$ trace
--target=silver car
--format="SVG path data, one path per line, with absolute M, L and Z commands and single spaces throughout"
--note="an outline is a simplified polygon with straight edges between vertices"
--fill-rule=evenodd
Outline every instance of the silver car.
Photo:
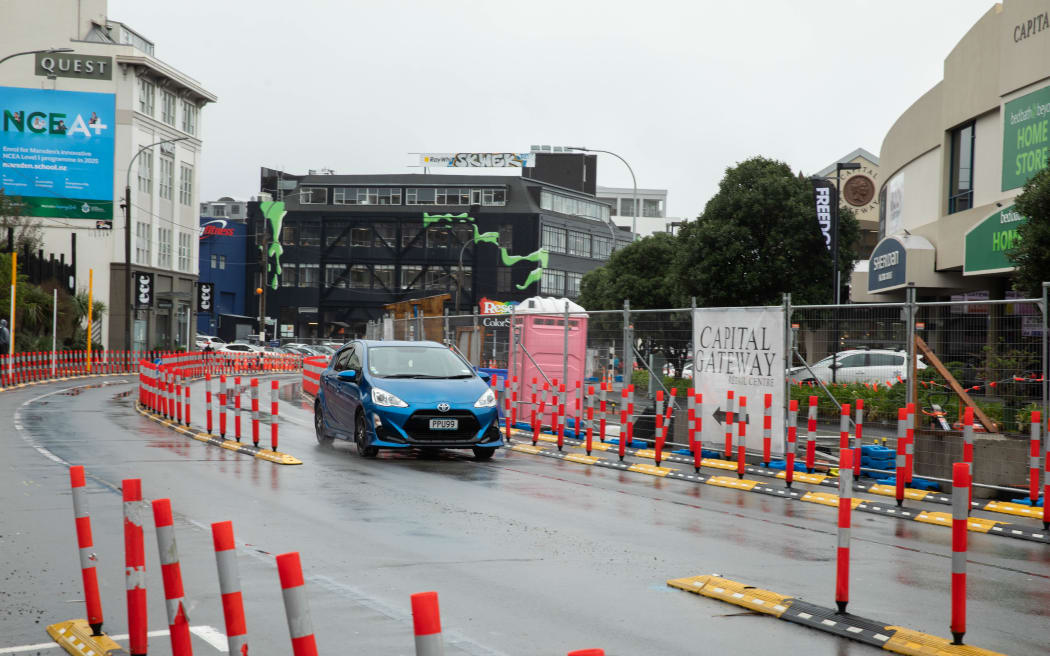
M 840 383 L 896 383 L 898 379 L 904 380 L 908 379 L 907 352 L 885 349 L 873 349 L 869 350 L 848 350 L 839 352 L 836 356 L 829 356 L 811 365 L 808 371 L 805 367 L 794 367 L 788 371 L 788 377 L 800 381 L 809 381 L 815 378 L 825 382 L 833 381 L 833 369 L 835 373 L 834 379 Z M 921 370 L 927 367 L 921 355 L 917 355 L 917 369 Z

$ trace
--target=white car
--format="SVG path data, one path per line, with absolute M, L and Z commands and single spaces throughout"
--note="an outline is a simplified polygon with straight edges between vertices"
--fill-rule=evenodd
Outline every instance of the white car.
M 872 349 L 870 350 L 848 350 L 839 352 L 835 358 L 829 356 L 811 365 L 812 374 L 804 367 L 794 367 L 788 371 L 788 377 L 800 381 L 807 381 L 816 378 L 825 382 L 833 381 L 833 368 L 835 373 L 834 379 L 840 383 L 895 383 L 899 377 L 902 381 L 908 378 L 907 352 L 884 349 Z M 922 361 L 922 356 L 918 354 L 916 366 L 920 371 L 928 366 Z
M 213 350 L 217 349 L 224 345 L 226 342 L 219 337 L 206 335 L 197 335 L 195 343 L 198 349 L 202 349 L 209 344 Z
M 262 352 L 262 349 L 253 345 L 242 343 L 234 343 L 232 344 L 223 344 L 220 348 L 216 348 L 217 352 L 226 353 L 240 353 L 245 354 L 258 353 Z

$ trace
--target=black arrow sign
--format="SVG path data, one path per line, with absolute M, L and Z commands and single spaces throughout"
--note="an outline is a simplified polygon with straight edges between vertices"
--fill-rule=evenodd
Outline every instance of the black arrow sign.
M 718 424 L 724 426 L 727 412 L 722 410 L 720 406 L 711 414 Z M 740 412 L 736 412 L 734 415 L 734 423 L 739 422 L 741 418 Z M 744 419 L 746 423 L 747 419 L 745 414 Z

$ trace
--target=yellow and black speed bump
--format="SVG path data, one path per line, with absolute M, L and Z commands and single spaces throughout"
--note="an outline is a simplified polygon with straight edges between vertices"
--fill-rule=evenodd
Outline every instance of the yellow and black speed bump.
M 75 619 L 68 621 L 60 622 L 46 627 L 47 634 L 66 652 L 75 656 L 115 656 L 129 653 L 106 634 L 95 635 L 85 619 Z
M 880 648 L 895 653 L 918 656 L 1004 656 L 1000 653 L 969 645 L 954 645 L 947 639 L 846 613 L 838 614 L 834 609 L 822 607 L 802 600 L 713 575 L 705 575 L 668 580 L 668 586 L 735 605 L 759 613 Z
M 136 403 L 136 410 L 144 416 L 168 428 L 202 442 L 278 464 L 287 465 L 296 465 L 303 464 L 302 461 L 288 454 L 230 440 L 223 439 L 219 437 L 181 425 L 162 416 L 153 413 L 140 404 Z
M 1043 516 L 1042 508 L 1015 503 L 976 499 L 971 502 L 971 508 L 988 512 L 1029 518 L 1041 521 Z M 912 488 L 905 488 L 905 496 L 907 500 L 925 502 L 951 506 L 951 496 L 934 492 Z M 795 482 L 838 489 L 838 478 L 822 473 L 810 474 L 796 471 L 794 477 Z M 854 482 L 853 490 L 879 496 L 896 497 L 896 487 L 877 483 Z M 744 468 L 747 474 L 784 480 L 786 476 L 784 471 L 748 465 Z M 705 458 L 701 461 L 704 467 L 736 472 L 738 467 L 735 461 Z M 664 453 L 663 462 L 677 463 L 694 466 L 693 458 L 671 453 Z M 651 449 L 639 449 L 625 448 L 625 454 L 644 459 L 655 459 L 655 452 Z M 565 445 L 584 449 L 584 441 L 565 438 Z M 593 450 L 604 451 L 616 446 L 595 442 L 592 446 Z M 531 444 L 531 433 L 514 429 L 515 433 L 527 438 Z M 554 441 L 553 436 L 541 435 L 540 441 Z
M 510 448 L 514 451 L 623 471 L 629 471 L 714 486 L 730 488 L 798 501 L 834 507 L 838 505 L 838 495 L 828 492 L 817 492 L 771 485 L 763 482 L 729 476 L 711 476 L 703 473 L 683 472 L 673 468 L 609 460 L 596 456 L 587 457 L 531 445 L 531 435 L 529 443 L 517 443 L 514 439 Z M 951 524 L 951 513 L 898 507 L 860 498 L 852 498 L 853 510 L 950 528 Z M 1050 544 L 1050 532 L 1034 531 L 1008 523 L 984 518 L 970 517 L 967 522 L 968 531 L 1003 536 L 1046 544 Z M 549 441 L 541 436 L 539 441 L 545 444 Z

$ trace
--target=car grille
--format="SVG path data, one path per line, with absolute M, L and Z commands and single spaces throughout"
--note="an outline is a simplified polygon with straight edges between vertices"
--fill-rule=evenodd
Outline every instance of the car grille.
M 465 410 L 452 410 L 443 413 L 435 410 L 420 410 L 413 413 L 404 424 L 404 429 L 407 435 L 413 440 L 452 441 L 471 441 L 480 429 L 480 425 L 477 418 L 472 412 Z M 430 419 L 459 419 L 459 426 L 458 430 L 430 430 L 429 425 Z

